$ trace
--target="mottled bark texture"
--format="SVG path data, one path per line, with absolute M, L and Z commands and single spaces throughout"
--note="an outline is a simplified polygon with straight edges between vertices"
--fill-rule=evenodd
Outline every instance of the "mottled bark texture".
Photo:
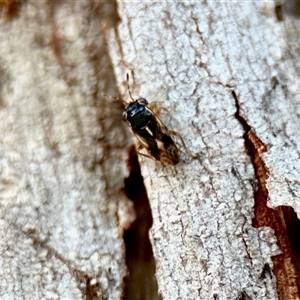
M 0 77 L 1 85 L 0 132 L 1 138 L 0 151 L 1 155 L 0 172 L 1 179 L 0 202 L 1 207 L 0 246 L 0 299 L 120 299 L 123 293 L 126 270 L 123 234 L 134 218 L 132 204 L 124 194 L 124 180 L 128 175 L 127 159 L 128 153 L 128 135 L 121 119 L 122 104 L 114 99 L 103 97 L 102 93 L 116 94 L 112 65 L 107 50 L 103 32 L 106 28 L 115 26 L 118 20 L 116 6 L 112 3 L 96 3 L 80 1 L 56 3 L 29 2 L 19 6 L 15 15 L 9 14 L 9 1 L 3 4 L 0 25 Z
M 182 151 L 182 162 L 176 166 L 165 167 L 144 157 L 139 157 L 153 215 L 153 226 L 150 233 L 156 262 L 159 291 L 164 299 L 299 299 L 298 279 L 299 243 L 300 189 L 299 130 L 300 126 L 299 61 L 299 21 L 296 10 L 278 3 L 254 1 L 210 2 L 160 3 L 119 3 L 119 13 L 122 19 L 117 32 L 110 31 L 110 51 L 118 79 L 128 100 L 124 79 L 127 72 L 131 73 L 131 89 L 134 97 L 142 96 L 150 101 L 157 101 L 170 111 L 162 113 L 161 118 L 170 129 L 180 132 L 190 150 L 199 156 L 193 160 L 177 142 Z
M 279 3 L 254 1 L 224 2 L 119 2 L 117 6 L 112 2 L 80 1 L 51 3 L 31 2 L 23 3 L 11 0 L 1 4 L 0 37 L 0 160 L 0 214 L 0 299 L 158 299 L 153 273 L 155 268 L 151 248 L 154 254 L 159 293 L 164 300 L 185 299 L 276 299 L 293 300 L 299 298 L 299 256 L 300 176 L 299 145 L 300 111 L 299 80 L 300 66 L 299 23 L 297 10 Z M 123 102 L 113 97 L 102 97 L 103 92 L 118 97 L 117 83 L 124 101 L 130 101 L 125 74 L 129 74 L 130 89 L 134 98 L 141 96 L 163 107 L 160 118 L 169 129 L 179 132 L 196 158 L 189 156 L 175 136 L 182 154 L 179 165 L 166 167 L 146 157 L 139 156 L 143 178 L 139 174 L 132 137 L 125 123 L 121 121 Z M 150 236 L 151 245 L 145 236 L 151 224 Z M 132 229 L 124 234 L 137 216 Z M 135 212 L 132 203 L 127 198 L 135 199 Z

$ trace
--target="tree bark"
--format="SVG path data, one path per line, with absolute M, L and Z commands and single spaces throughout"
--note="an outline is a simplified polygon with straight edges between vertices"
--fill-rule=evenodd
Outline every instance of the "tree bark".
M 157 101 L 171 112 L 162 114 L 161 119 L 170 130 L 178 131 L 183 137 L 188 147 L 199 158 L 193 159 L 186 154 L 179 140 L 178 144 L 182 151 L 182 162 L 176 166 L 165 167 L 156 162 L 140 156 L 142 171 L 153 214 L 153 225 L 150 234 L 157 266 L 157 275 L 159 290 L 164 299 L 299 299 L 298 267 L 299 253 L 297 238 L 299 222 L 293 210 L 299 215 L 299 124 L 299 21 L 289 16 L 279 4 L 254 2 L 239 2 L 164 3 L 119 3 L 119 13 L 122 19 L 117 32 L 111 31 L 109 41 L 111 57 L 125 98 L 130 101 L 124 82 L 126 73 L 132 73 L 130 88 L 135 99 L 140 96 L 146 98 L 150 102 Z
M 131 269 L 128 254 L 139 256 L 122 236 L 137 215 L 139 230 L 146 232 L 153 222 L 150 237 L 154 253 L 159 293 L 163 299 L 299 299 L 298 265 L 300 249 L 298 241 L 299 223 L 299 117 L 299 20 L 278 3 L 242 2 L 153 3 L 98 3 L 78 1 L 55 4 L 31 2 L 24 4 L 13 0 L 3 3 L 0 36 L 0 88 L 1 180 L 0 299 L 157 299 L 154 282 L 142 273 L 140 264 Z M 179 139 L 175 138 L 181 151 L 181 161 L 177 166 L 166 166 L 139 155 L 143 176 L 151 208 L 145 207 L 146 197 L 139 175 L 131 176 L 139 168 L 134 164 L 133 136 L 122 120 L 122 102 L 113 97 L 103 97 L 103 93 L 117 97 L 116 82 L 120 88 L 123 101 L 130 102 L 125 74 L 130 76 L 130 89 L 134 99 L 141 96 L 164 107 L 160 119 L 169 129 L 180 133 L 195 159 L 187 154 Z M 142 250 L 150 247 L 145 240 L 136 240 L 135 244 Z M 124 194 L 145 200 L 134 206 Z M 133 281 L 123 281 L 128 271 Z
M 134 219 L 133 207 L 123 192 L 124 180 L 128 175 L 127 160 L 128 136 L 121 119 L 122 107 L 119 101 L 103 97 L 102 93 L 116 93 L 112 67 L 101 32 L 106 25 L 114 27 L 118 19 L 114 3 L 75 2 L 71 3 L 39 3 L 35 2 L 24 4 L 15 15 L 9 14 L 9 7 L 3 7 L 0 32 L 1 80 L 1 151 L 1 218 L 0 299 L 120 299 L 123 293 L 123 282 L 126 272 L 123 233 Z

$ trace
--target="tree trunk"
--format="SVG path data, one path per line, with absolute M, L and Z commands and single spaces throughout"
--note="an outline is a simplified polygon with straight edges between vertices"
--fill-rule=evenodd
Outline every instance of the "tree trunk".
M 300 183 L 299 142 L 299 21 L 279 4 L 255 2 L 189 3 L 134 3 L 118 2 L 118 9 L 113 2 L 102 3 L 77 1 L 55 4 L 29 3 L 22 4 L 12 0 L 2 4 L 0 51 L 1 175 L 1 248 L 0 299 L 158 299 L 272 299 L 299 299 L 298 265 L 300 249 L 298 240 L 300 207 L 299 196 Z M 118 82 L 123 101 L 130 102 L 126 78 L 129 74 L 129 88 L 134 99 L 140 96 L 165 108 L 159 117 L 168 128 L 181 134 L 193 157 L 186 152 L 179 138 L 174 137 L 181 152 L 181 162 L 175 166 L 165 166 L 146 157 L 139 156 L 143 180 L 140 176 L 132 143 L 135 139 L 122 119 L 122 105 L 115 87 Z M 155 268 L 150 245 L 145 235 L 151 225 L 150 236 L 154 254 L 159 295 L 151 272 Z M 103 97 L 104 92 L 113 97 Z
M 150 234 L 157 266 L 157 275 L 159 290 L 164 299 L 299 299 L 298 282 L 299 241 L 298 234 L 299 222 L 293 210 L 300 216 L 299 199 L 299 127 L 299 21 L 289 16 L 279 4 L 254 2 L 193 3 L 119 3 L 119 13 L 122 19 L 116 34 L 110 31 L 111 54 L 119 83 L 124 83 L 125 73 L 133 70 L 131 89 L 134 98 L 140 96 L 152 101 L 159 101 L 170 112 L 162 114 L 161 118 L 168 128 L 180 132 L 188 147 L 199 158 L 191 159 L 178 140 L 178 144 L 182 151 L 182 162 L 176 166 L 167 167 L 140 156 L 142 171 L 152 210 L 154 223 Z M 124 87 L 124 95 L 130 100 Z
M 1 62 L 1 183 L 1 280 L 0 299 L 120 299 L 123 293 L 123 282 L 126 271 L 123 232 L 134 219 L 133 207 L 124 194 L 124 179 L 129 175 L 126 161 L 128 142 L 126 128 L 121 119 L 122 106 L 119 101 L 103 97 L 102 93 L 116 93 L 112 67 L 101 32 L 106 25 L 115 26 L 118 19 L 113 3 L 95 4 L 77 1 L 73 3 L 50 4 L 33 2 L 20 7 L 19 15 L 10 16 L 8 7 L 3 7 L 3 17 L 1 21 L 1 44 L 0 48 Z

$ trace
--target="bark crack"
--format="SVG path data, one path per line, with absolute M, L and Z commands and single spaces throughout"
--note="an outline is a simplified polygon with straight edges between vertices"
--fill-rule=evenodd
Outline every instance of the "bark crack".
M 149 237 L 149 229 L 151 228 L 153 220 L 149 201 L 142 177 L 134 145 L 129 152 L 129 158 L 128 165 L 130 172 L 129 177 L 125 179 L 125 192 L 128 198 L 132 200 L 134 204 L 136 213 L 136 218 L 129 229 L 124 232 L 124 239 L 126 250 L 126 263 L 128 271 L 128 275 L 125 279 L 124 295 L 123 299 L 126 300 L 151 300 L 162 299 L 158 292 L 158 288 L 155 274 L 156 270 L 152 247 Z
M 240 113 L 240 105 L 236 94 L 233 90 L 232 94 L 235 100 L 237 110 L 235 114 L 236 118 L 244 128 L 245 133 L 244 137 L 246 150 L 251 159 L 254 168 L 257 181 L 257 190 L 254 195 L 255 201 L 254 209 L 255 211 L 255 216 L 252 223 L 255 228 L 267 226 L 273 229 L 277 238 L 277 243 L 283 254 L 273 256 L 272 259 L 274 265 L 272 270 L 277 280 L 277 292 L 279 300 L 299 299 L 300 295 L 299 290 L 299 280 L 298 276 L 299 270 L 298 264 L 300 256 L 300 245 L 296 237 L 300 231 L 300 223 L 292 207 L 283 206 L 279 207 L 275 210 L 267 207 L 268 193 L 266 185 L 266 181 L 268 177 L 268 169 L 263 160 L 263 155 L 267 150 L 266 145 L 257 137 L 252 129 L 245 119 Z M 262 275 L 266 273 L 265 266 L 262 271 Z

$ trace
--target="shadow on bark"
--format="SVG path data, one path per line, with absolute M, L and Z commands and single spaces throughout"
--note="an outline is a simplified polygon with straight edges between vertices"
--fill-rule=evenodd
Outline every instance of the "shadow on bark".
M 128 270 L 128 275 L 125 280 L 124 300 L 148 300 L 162 299 L 158 294 L 157 282 L 155 276 L 155 272 L 156 268 L 152 250 L 152 246 L 149 239 L 149 230 L 152 225 L 152 216 L 149 202 L 140 169 L 135 148 L 133 146 L 130 151 L 129 165 L 130 171 L 130 176 L 125 181 L 125 190 L 127 197 L 131 199 L 134 203 L 136 214 L 136 219 L 129 230 L 124 233 L 124 240 L 126 247 L 126 263 Z

